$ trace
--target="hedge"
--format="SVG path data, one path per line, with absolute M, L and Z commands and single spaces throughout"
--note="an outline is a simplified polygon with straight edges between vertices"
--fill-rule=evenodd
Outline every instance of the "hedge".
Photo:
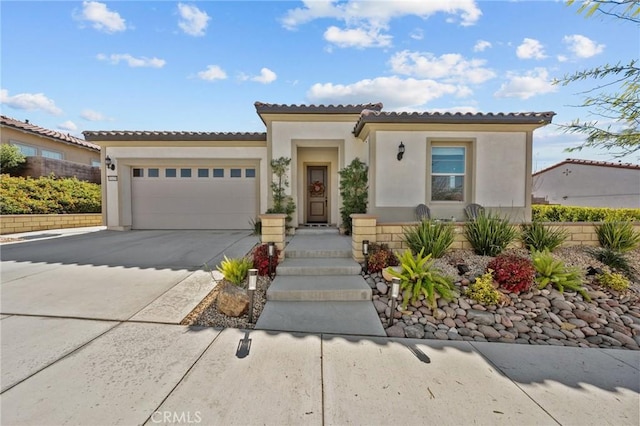
M 532 218 L 534 221 L 549 222 L 599 222 L 612 220 L 615 221 L 640 221 L 640 209 L 626 208 L 585 207 L 573 206 L 551 205 L 532 205 Z
M 100 185 L 79 180 L 75 178 L 55 178 L 54 176 L 37 178 L 12 177 L 4 173 L 0 178 L 0 214 L 48 214 L 101 213 L 101 190 Z

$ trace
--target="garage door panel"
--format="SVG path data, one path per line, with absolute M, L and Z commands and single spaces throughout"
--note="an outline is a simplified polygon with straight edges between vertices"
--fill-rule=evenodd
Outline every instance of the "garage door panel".
M 132 212 L 134 229 L 251 229 L 250 221 L 254 219 L 258 213 L 257 182 L 256 178 L 230 178 L 227 170 L 224 178 L 202 178 L 158 177 L 152 178 L 132 177 Z M 142 176 L 149 176 L 146 172 Z

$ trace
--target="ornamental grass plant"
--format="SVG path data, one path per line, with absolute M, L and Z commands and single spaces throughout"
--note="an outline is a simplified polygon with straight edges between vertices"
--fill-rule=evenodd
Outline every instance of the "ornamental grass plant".
M 501 253 L 509 244 L 515 240 L 518 235 L 518 231 L 516 227 L 511 224 L 508 218 L 496 214 L 488 213 L 490 214 L 480 215 L 476 220 L 465 223 L 463 232 L 476 254 L 486 256 L 490 256 L 494 257 Z
M 537 221 L 535 221 L 529 224 L 522 224 L 520 238 L 526 248 L 532 251 L 541 251 L 548 250 L 552 252 L 558 247 L 562 245 L 564 241 L 568 238 L 569 234 L 567 230 L 557 227 L 546 225 Z
M 420 222 L 417 226 L 405 228 L 403 237 L 404 241 L 414 254 L 416 254 L 423 250 L 434 258 L 441 258 L 449 248 L 453 242 L 455 237 L 454 228 L 452 224 L 444 222 L 431 220 L 427 219 Z

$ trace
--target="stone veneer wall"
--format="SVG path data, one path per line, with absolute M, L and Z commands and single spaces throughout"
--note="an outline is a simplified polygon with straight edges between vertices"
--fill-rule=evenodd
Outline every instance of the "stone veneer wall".
M 285 254 L 284 247 L 285 249 L 286 225 L 286 214 L 264 214 L 259 216 L 261 223 L 261 242 L 264 243 L 274 242 L 276 247 L 280 250 L 279 262 L 280 261 L 284 260 Z
M 0 234 L 6 234 L 54 229 L 100 226 L 102 225 L 102 213 L 94 214 L 45 214 L 23 215 L 4 215 L 0 216 Z
M 360 261 L 364 260 L 361 250 L 362 240 L 368 240 L 372 242 L 387 244 L 389 248 L 395 251 L 402 251 L 408 247 L 403 241 L 405 228 L 417 225 L 417 222 L 387 223 L 377 223 L 377 218 L 372 215 L 352 215 L 353 222 L 352 245 L 352 253 L 355 260 Z M 598 239 L 595 230 L 596 223 L 590 222 L 570 222 L 561 223 L 551 222 L 547 225 L 567 229 L 569 236 L 562 246 L 582 245 L 587 246 L 599 246 Z M 455 222 L 455 238 L 451 249 L 470 249 L 471 245 L 463 234 L 464 222 Z M 634 223 L 634 229 L 640 233 L 640 223 Z M 522 243 L 518 241 L 513 243 L 513 246 L 522 247 Z

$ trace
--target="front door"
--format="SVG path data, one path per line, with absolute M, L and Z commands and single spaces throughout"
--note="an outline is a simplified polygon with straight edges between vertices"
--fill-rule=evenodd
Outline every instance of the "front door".
M 328 217 L 328 180 L 327 176 L 328 166 L 307 166 L 307 191 L 306 219 L 307 223 L 327 223 Z

